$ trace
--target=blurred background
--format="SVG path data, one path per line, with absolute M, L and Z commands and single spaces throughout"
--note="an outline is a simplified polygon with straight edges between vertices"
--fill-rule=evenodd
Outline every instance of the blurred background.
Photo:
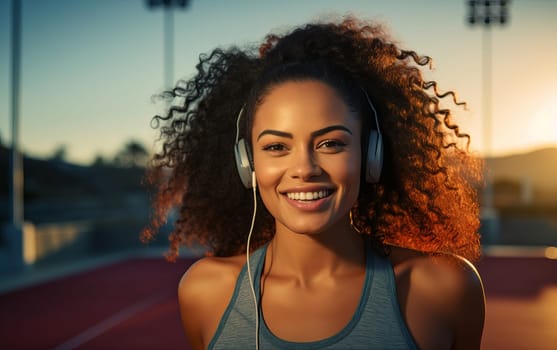
M 546 263 L 557 258 L 557 39 L 557 0 L 474 1 L 410 0 L 336 0 L 268 1 L 244 0 L 0 0 L 0 300 L 13 293 L 71 275 L 76 276 L 117 261 L 148 256 L 161 260 L 167 245 L 167 227 L 151 245 L 139 243 L 139 231 L 149 222 L 149 198 L 141 182 L 148 157 L 156 148 L 156 131 L 150 127 L 151 118 L 165 107 L 151 97 L 173 85 L 179 79 L 192 77 L 199 55 L 219 46 L 248 45 L 260 42 L 268 32 L 283 32 L 296 25 L 333 16 L 351 14 L 383 23 L 400 46 L 434 58 L 433 69 L 426 74 L 427 78 L 438 81 L 441 90 L 455 90 L 460 100 L 467 102 L 467 109 L 454 109 L 454 114 L 463 131 L 472 135 L 470 150 L 487 161 L 487 185 L 482 194 L 482 239 L 486 258 L 479 270 L 485 274 L 487 294 L 499 308 L 488 316 L 490 334 L 497 334 L 496 320 L 507 318 L 508 301 L 529 297 L 531 307 L 557 310 L 555 263 Z M 525 275 L 537 274 L 535 293 L 504 294 L 516 286 L 516 270 Z M 542 312 L 546 318 L 529 320 L 526 328 L 557 327 L 556 317 Z M 185 250 L 186 257 L 199 254 Z M 174 275 L 169 286 L 178 283 Z

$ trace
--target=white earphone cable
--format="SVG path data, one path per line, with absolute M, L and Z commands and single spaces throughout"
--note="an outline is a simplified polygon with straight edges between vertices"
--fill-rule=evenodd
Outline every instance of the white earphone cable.
M 249 258 L 250 254 L 250 242 L 254 227 L 257 209 L 256 182 L 255 172 L 252 172 L 253 196 L 254 207 L 253 212 L 249 233 L 247 238 L 246 251 L 246 262 L 249 282 L 253 298 L 255 310 L 255 349 L 258 350 L 259 348 L 259 318 L 258 303 L 251 271 L 250 260 Z

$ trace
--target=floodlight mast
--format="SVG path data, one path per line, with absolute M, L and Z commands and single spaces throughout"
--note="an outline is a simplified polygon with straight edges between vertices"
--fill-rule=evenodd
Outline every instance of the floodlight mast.
M 477 25 L 481 25 L 483 30 L 482 45 L 482 88 L 483 110 L 482 114 L 483 122 L 483 128 L 484 158 L 486 159 L 492 155 L 492 70 L 492 60 L 491 27 L 494 25 L 506 25 L 508 22 L 508 6 L 511 0 L 468 0 L 469 13 L 467 18 L 469 25 L 473 26 Z M 489 221 L 486 228 L 487 239 L 492 242 L 496 241 L 498 234 L 495 222 L 497 216 L 494 206 L 493 182 L 486 163 L 486 170 L 484 175 L 485 181 L 485 188 L 483 192 L 483 199 L 482 208 L 484 220 Z
M 21 72 L 20 68 L 21 58 L 21 0 L 12 0 L 12 7 L 11 70 L 11 141 L 10 164 L 9 198 L 10 204 L 10 223 L 14 229 L 21 229 L 23 222 L 23 162 L 21 153 L 19 136 L 20 132 L 19 127 L 20 101 L 20 82 Z
M 173 8 L 186 8 L 189 4 L 190 0 L 146 0 L 147 8 L 154 9 L 160 7 L 164 8 L 164 81 L 165 89 L 171 88 L 174 83 L 174 23 Z

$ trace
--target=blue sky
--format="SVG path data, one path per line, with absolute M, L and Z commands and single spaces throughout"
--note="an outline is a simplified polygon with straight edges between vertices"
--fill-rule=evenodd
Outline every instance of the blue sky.
M 36 156 L 49 156 L 58 146 L 66 145 L 69 160 L 87 164 L 97 155 L 110 156 L 128 140 L 135 138 L 151 148 L 156 134 L 149 126 L 150 118 L 162 108 L 151 101 L 151 96 L 163 89 L 163 12 L 147 10 L 144 0 L 22 0 L 21 120 L 20 137 L 24 150 Z M 484 152 L 482 113 L 482 28 L 466 25 L 467 0 L 395 0 L 391 1 L 367 0 L 294 0 L 272 1 L 238 0 L 191 0 L 189 8 L 174 13 L 175 32 L 174 79 L 191 77 L 198 55 L 219 46 L 241 45 L 258 42 L 270 31 L 280 31 L 324 16 L 352 14 L 384 23 L 401 46 L 434 57 L 434 70 L 427 76 L 438 81 L 443 90 L 454 89 L 469 106 L 468 110 L 456 110 L 457 121 L 473 136 L 472 149 Z M 492 27 L 493 72 L 493 126 L 490 151 L 497 154 L 520 152 L 547 146 L 557 146 L 557 5 L 553 0 L 516 0 L 511 2 L 509 25 Z M 10 140 L 10 0 L 0 0 L 0 137 L 5 144 Z

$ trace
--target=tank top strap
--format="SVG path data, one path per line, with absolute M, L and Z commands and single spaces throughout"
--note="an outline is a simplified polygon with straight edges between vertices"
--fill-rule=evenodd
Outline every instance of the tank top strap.
M 247 264 L 244 265 L 237 279 L 234 291 L 230 301 L 220 321 L 216 331 L 208 346 L 208 350 L 225 349 L 255 349 L 255 306 L 248 277 Z M 267 243 L 249 255 L 251 275 L 256 290 L 257 302 L 259 305 L 260 301 L 259 293 L 260 277 L 263 267 L 268 244 Z
M 371 339 L 370 348 L 375 349 L 418 349 L 402 316 L 398 300 L 395 275 L 392 265 L 388 256 L 382 256 L 374 252 L 370 247 L 370 253 L 372 261 L 373 276 L 365 305 L 358 328 L 354 333 L 360 335 L 364 333 L 369 337 L 371 331 L 374 335 L 367 339 Z

